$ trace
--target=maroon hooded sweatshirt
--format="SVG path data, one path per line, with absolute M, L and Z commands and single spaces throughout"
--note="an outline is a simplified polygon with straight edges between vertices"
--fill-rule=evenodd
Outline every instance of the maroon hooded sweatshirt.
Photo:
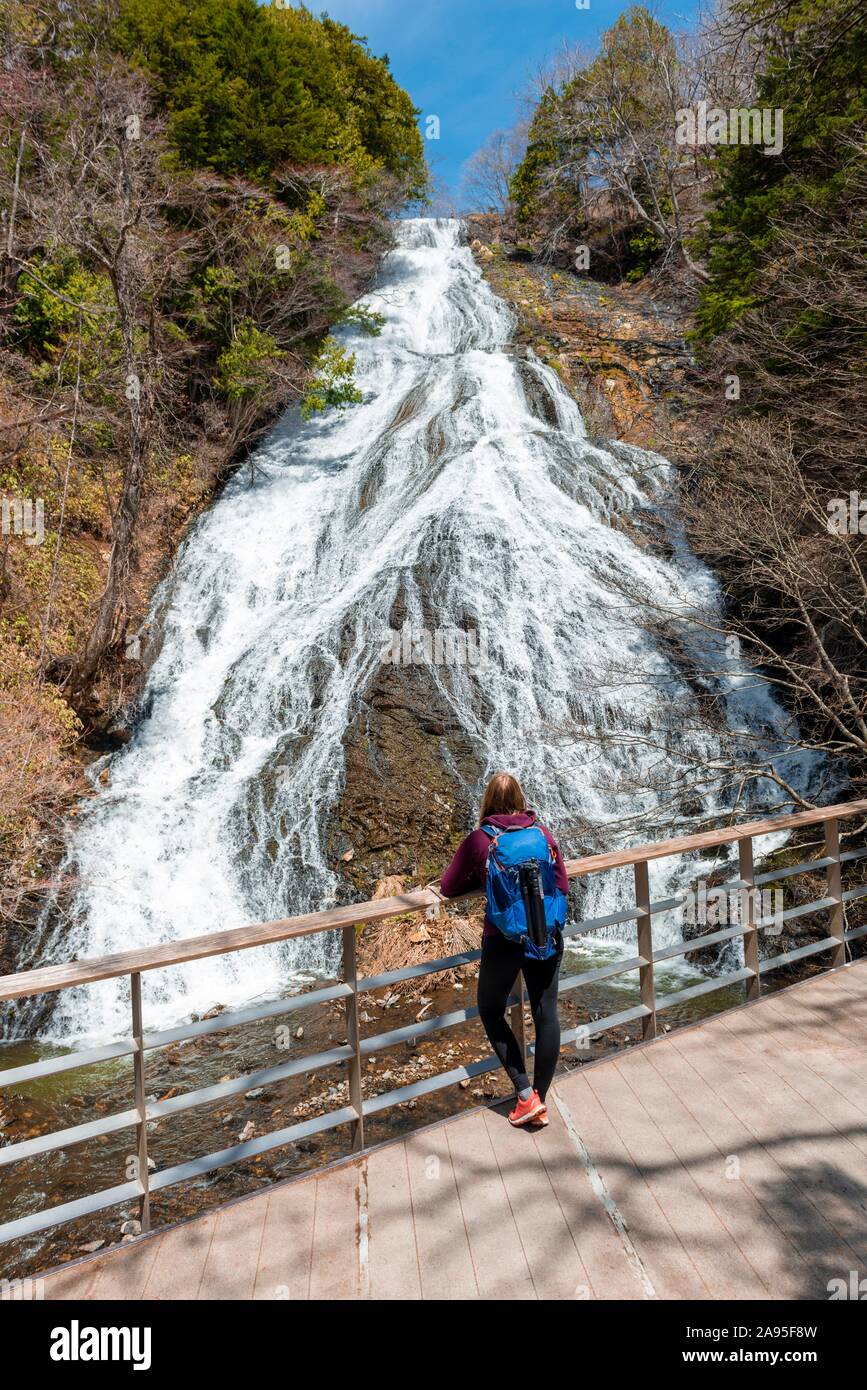
M 443 897 L 457 897 L 476 889 L 483 889 L 485 885 L 487 857 L 491 839 L 482 829 L 478 828 L 469 834 L 460 845 L 451 863 L 442 876 L 440 886 Z M 498 814 L 487 817 L 485 823 L 497 828 L 519 827 L 526 828 L 537 825 L 555 852 L 556 884 L 564 893 L 568 892 L 569 882 L 564 862 L 558 846 L 548 829 L 538 822 L 535 812 L 529 810 L 521 813 Z M 484 936 L 497 935 L 497 928 L 485 918 Z

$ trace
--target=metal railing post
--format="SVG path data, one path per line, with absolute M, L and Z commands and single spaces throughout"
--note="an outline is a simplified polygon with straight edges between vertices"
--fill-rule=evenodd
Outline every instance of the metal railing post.
M 636 920 L 638 954 L 648 962 L 639 968 L 640 992 L 641 1002 L 650 1012 L 642 1018 L 642 1034 L 644 1039 L 656 1038 L 657 1028 L 653 960 L 652 917 L 650 910 L 649 874 L 647 862 L 634 863 L 635 902 L 639 912 Z
M 826 869 L 827 896 L 836 900 L 834 905 L 829 909 L 829 933 L 837 942 L 832 951 L 832 968 L 844 965 L 846 960 L 845 929 L 845 917 L 842 899 L 842 876 L 840 858 L 839 833 L 839 824 L 836 818 L 825 822 L 825 856 L 834 860 Z
M 139 1204 L 140 1225 L 143 1233 L 150 1230 L 149 1170 L 148 1161 L 146 1089 L 145 1080 L 145 1058 L 142 1017 L 141 982 L 141 973 L 132 973 L 130 977 L 132 1014 L 132 1030 L 135 1047 L 133 1058 L 134 1086 L 134 1100 L 138 1118 L 136 1128 L 137 1176 L 142 1188 Z
M 343 952 L 343 980 L 352 987 L 352 994 L 345 998 L 345 1014 L 348 1046 L 352 1048 L 354 1054 L 348 1060 L 349 1095 L 351 1104 L 358 1118 L 351 1125 L 351 1150 L 356 1153 L 364 1148 L 363 1094 L 359 1032 L 356 939 L 356 925 L 342 928 Z
M 759 965 L 758 930 L 756 925 L 753 845 L 751 836 L 738 841 L 739 873 L 740 879 L 748 886 L 742 890 L 741 902 L 746 905 L 746 915 L 742 913 L 744 965 L 754 973 L 746 980 L 746 996 L 748 1002 L 757 999 L 761 991 L 761 979 Z

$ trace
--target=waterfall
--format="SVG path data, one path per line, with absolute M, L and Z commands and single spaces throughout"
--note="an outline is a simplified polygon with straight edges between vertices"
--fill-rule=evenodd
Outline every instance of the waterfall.
M 616 590 L 623 577 L 664 601 L 710 607 L 719 602 L 713 578 L 691 555 L 669 509 L 676 483 L 666 459 L 619 443 L 602 449 L 589 441 L 577 406 L 552 368 L 510 346 L 512 315 L 483 280 L 456 220 L 402 221 L 367 307 L 386 316 L 381 336 L 339 330 L 356 357 L 362 404 L 303 423 L 292 410 L 192 528 L 155 600 L 151 621 L 159 636 L 135 732 L 71 827 L 65 870 L 77 884 L 68 911 L 47 913 L 39 948 L 41 960 L 96 956 L 331 905 L 341 886 L 324 849 L 324 829 L 341 795 L 344 772 L 342 739 L 387 648 L 396 603 L 411 629 L 467 630 L 478 637 L 478 661 L 444 663 L 422 645 L 414 649 L 486 767 L 514 769 L 569 853 L 583 847 L 576 826 L 645 811 L 660 836 L 684 831 L 697 813 L 666 796 L 665 788 L 637 790 L 661 755 L 626 735 L 666 729 L 668 771 L 719 757 L 719 737 L 688 679 Z M 160 1027 L 219 1002 L 231 1006 L 284 992 L 301 973 L 333 969 L 336 944 L 310 938 L 144 976 L 147 1026 Z M 129 1031 L 126 981 L 109 981 L 59 996 L 50 1035 L 106 1038 Z M 765 686 L 731 663 L 720 687 L 731 727 L 774 738 L 786 719 Z M 587 885 L 583 907 L 590 914 L 615 908 L 630 884 L 608 878 Z M 673 861 L 654 866 L 654 892 L 677 888 L 688 868 Z M 644 544 L 633 522 L 643 514 L 662 520 L 666 545 Z M 806 756 L 789 755 L 785 776 L 806 786 L 817 771 Z M 700 819 L 725 810 L 704 790 L 696 796 Z M 637 673 L 613 687 L 601 679 L 610 667 Z

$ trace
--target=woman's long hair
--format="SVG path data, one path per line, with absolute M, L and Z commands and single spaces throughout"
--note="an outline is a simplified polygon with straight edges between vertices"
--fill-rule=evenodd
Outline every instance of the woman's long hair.
M 493 815 L 522 812 L 527 810 L 527 801 L 521 785 L 515 777 L 505 772 L 498 772 L 491 777 L 487 785 L 482 801 L 479 820 L 480 825 L 488 818 Z

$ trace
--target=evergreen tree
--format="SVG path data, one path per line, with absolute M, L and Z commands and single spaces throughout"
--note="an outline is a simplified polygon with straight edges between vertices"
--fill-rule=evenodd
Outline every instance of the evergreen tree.
M 149 75 L 158 103 L 168 113 L 169 137 L 181 163 L 264 180 L 280 163 L 346 164 L 360 174 L 383 168 L 399 178 L 411 198 L 422 195 L 425 182 L 423 147 L 412 102 L 391 76 L 387 59 L 373 57 L 364 41 L 355 37 L 347 27 L 299 8 L 258 6 L 254 0 L 119 0 L 119 12 L 112 36 L 117 49 L 141 65 Z

